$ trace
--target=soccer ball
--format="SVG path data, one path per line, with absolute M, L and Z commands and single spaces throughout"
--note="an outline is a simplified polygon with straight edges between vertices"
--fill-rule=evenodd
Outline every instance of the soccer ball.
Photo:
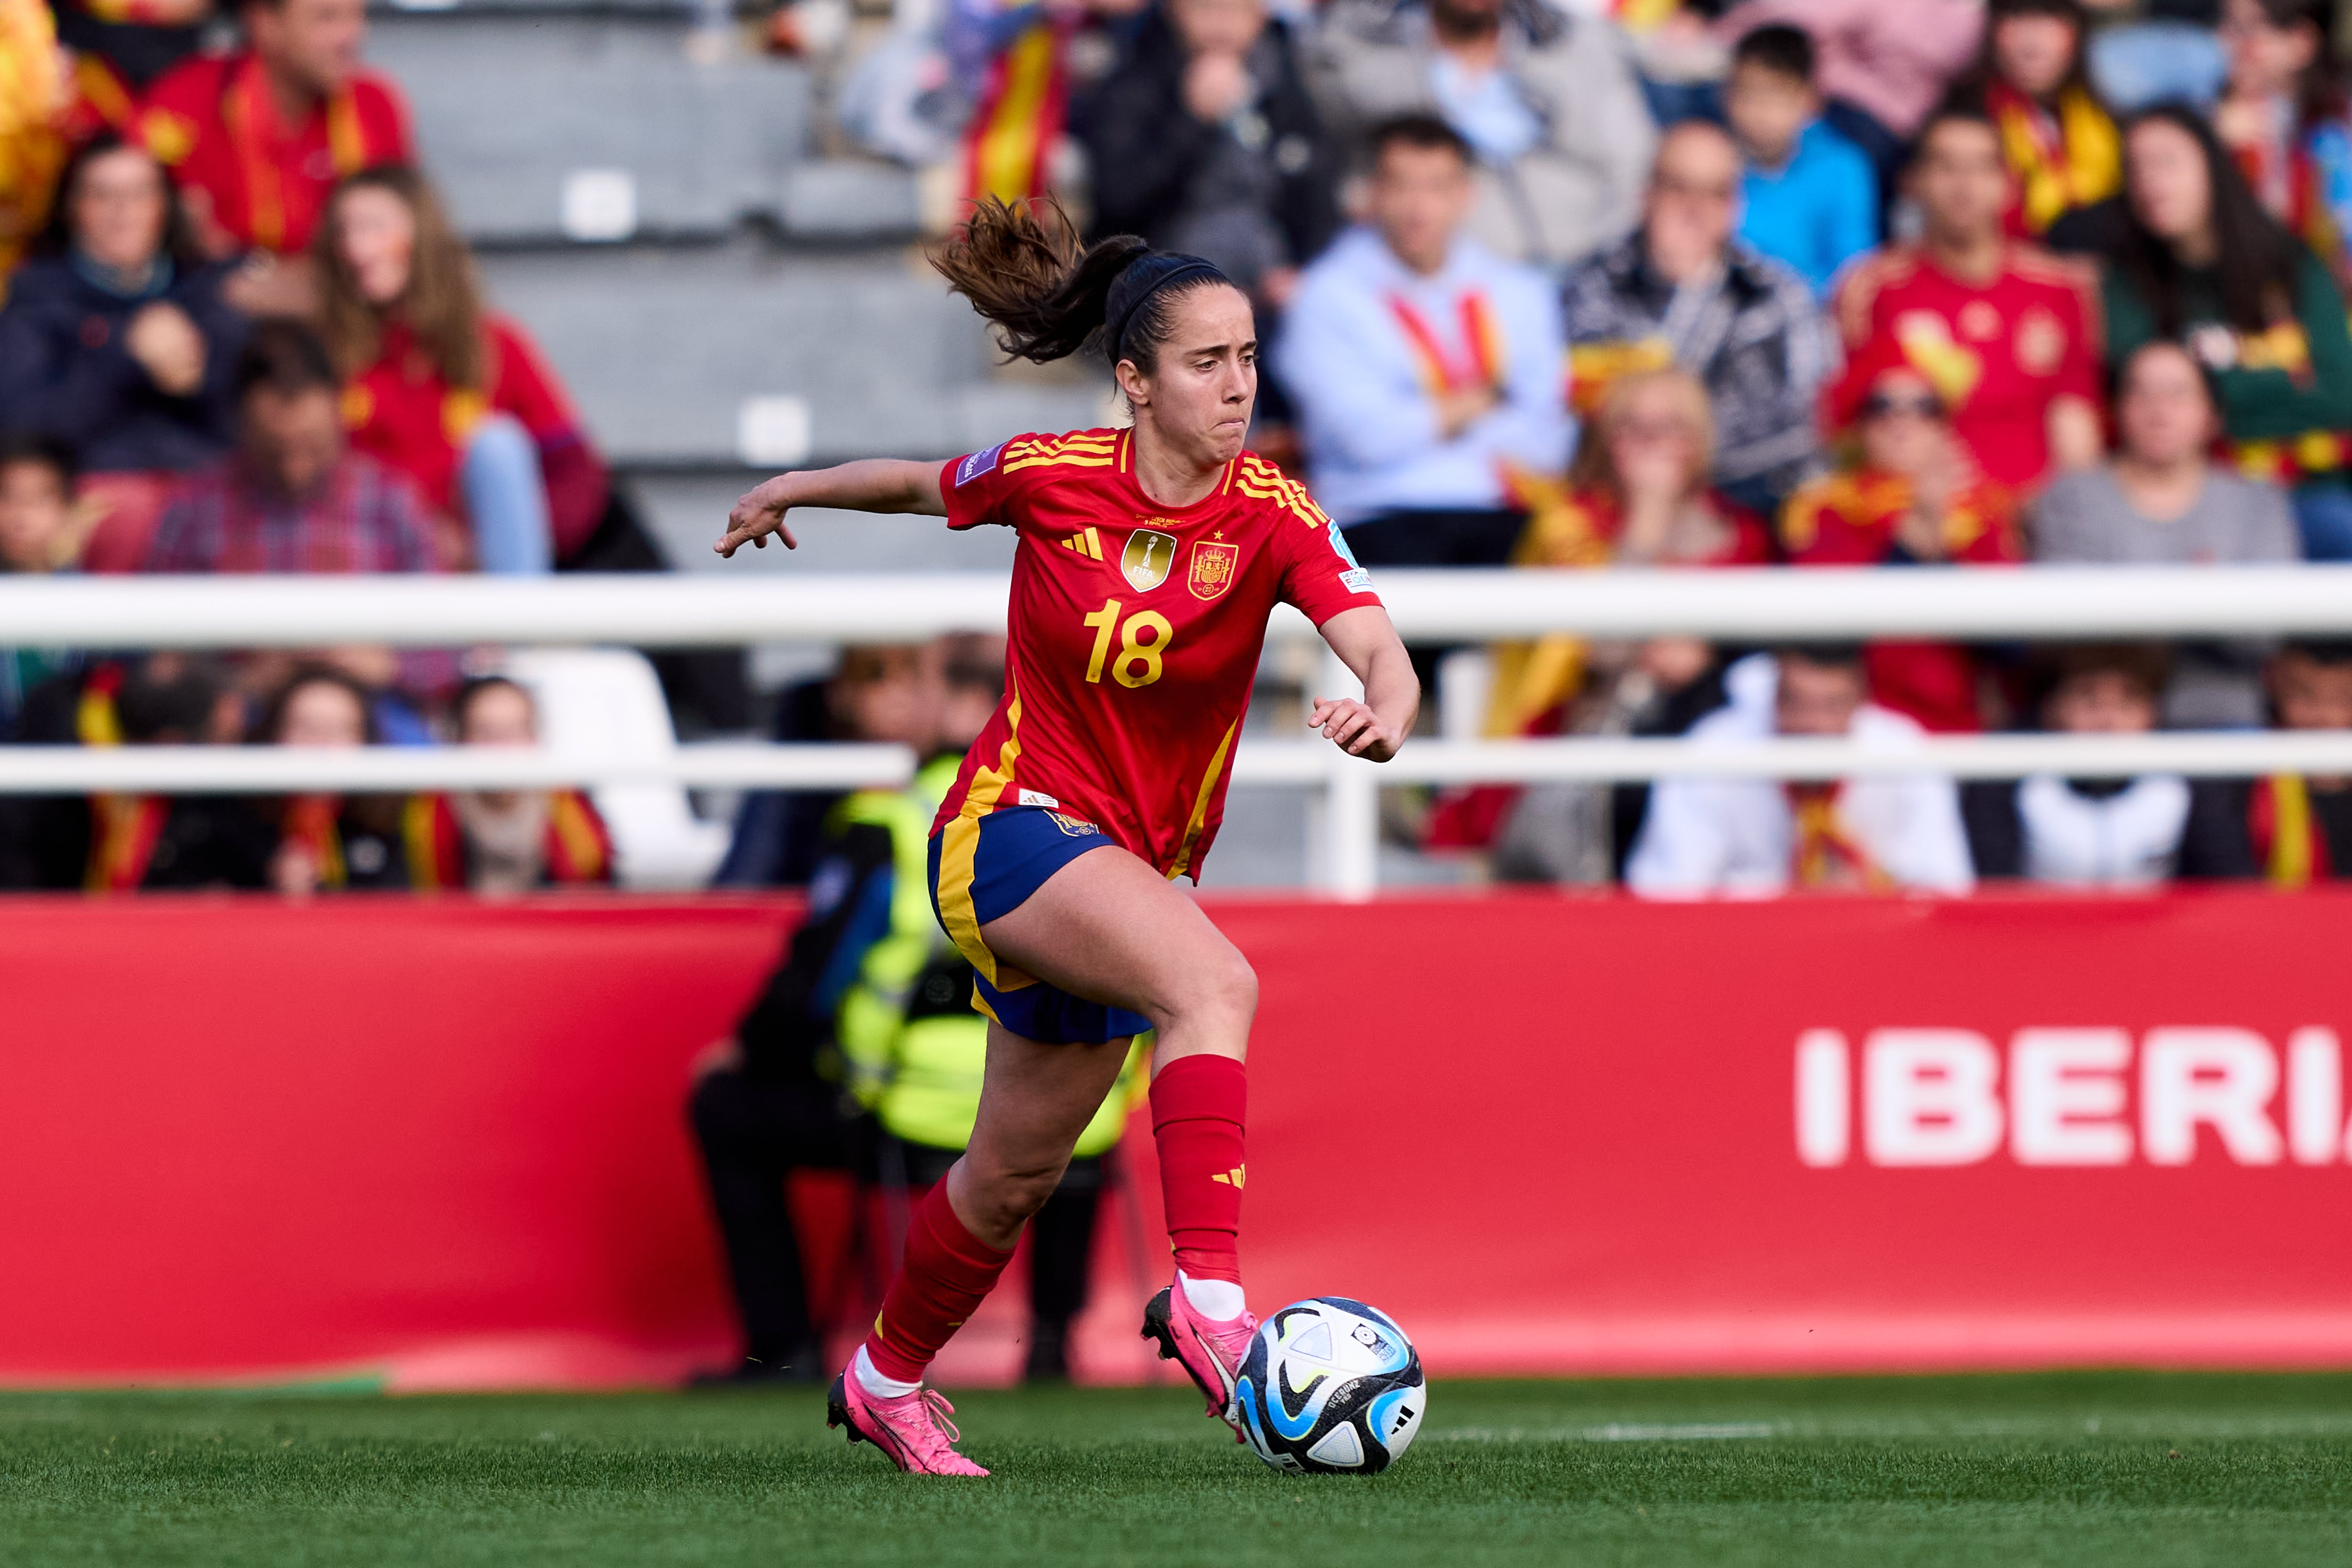
M 1256 1331 L 1238 1373 L 1234 1396 L 1247 1443 L 1265 1464 L 1289 1473 L 1372 1474 L 1384 1469 L 1410 1446 L 1426 1412 L 1425 1379 L 1416 1351 L 1394 1321 L 1361 1301 L 1326 1296 L 1294 1303 L 1271 1315 Z

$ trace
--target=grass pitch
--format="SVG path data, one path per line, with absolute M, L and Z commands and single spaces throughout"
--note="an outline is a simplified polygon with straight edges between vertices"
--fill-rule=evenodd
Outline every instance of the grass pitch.
M 971 1394 L 958 1401 L 971 1454 L 998 1471 L 990 1482 L 908 1480 L 824 1429 L 821 1393 L 400 1398 L 314 1393 L 0 1394 L 0 1564 L 648 1564 L 691 1563 L 1217 1565 L 1753 1564 L 2342 1564 L 2352 1562 L 2352 1377 L 2093 1373 L 2028 1377 L 1439 1384 L 1420 1442 L 1391 1475 L 1369 1480 L 1281 1478 L 1230 1445 L 1179 1389 Z

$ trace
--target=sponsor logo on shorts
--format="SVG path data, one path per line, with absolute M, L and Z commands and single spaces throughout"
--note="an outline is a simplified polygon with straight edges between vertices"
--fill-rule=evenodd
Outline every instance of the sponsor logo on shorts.
M 1001 442 L 987 450 L 971 454 L 964 458 L 958 466 L 953 482 L 959 489 L 972 481 L 994 470 L 1008 442 Z
M 1138 592 L 1149 592 L 1165 582 L 1173 566 L 1178 542 L 1174 535 L 1150 529 L 1137 529 L 1130 533 L 1121 557 L 1121 569 L 1125 577 Z
M 1047 814 L 1050 820 L 1066 836 L 1074 838 L 1098 836 L 1100 832 L 1097 825 L 1055 810 L 1049 810 Z
M 1373 591 L 1368 569 L 1357 566 L 1339 574 L 1339 582 L 1353 594 L 1364 594 Z
M 1057 798 L 1045 793 L 1024 788 L 1018 791 L 1018 804 L 1022 805 L 1057 808 L 1062 805 Z
M 1187 583 L 1188 587 L 1194 596 L 1204 601 L 1213 601 L 1226 593 L 1237 576 L 1238 545 L 1198 541 L 1193 546 Z

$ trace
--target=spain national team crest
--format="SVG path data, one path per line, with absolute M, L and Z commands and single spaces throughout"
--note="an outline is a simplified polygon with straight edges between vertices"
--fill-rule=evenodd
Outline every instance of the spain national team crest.
M 1198 542 L 1192 547 L 1187 586 L 1194 596 L 1204 601 L 1213 600 L 1223 595 L 1232 585 L 1237 574 L 1238 547 L 1234 544 Z
M 1122 554 L 1121 569 L 1125 577 L 1139 593 L 1152 590 L 1166 581 L 1173 566 L 1178 542 L 1171 534 L 1148 529 L 1137 529 L 1130 533 Z

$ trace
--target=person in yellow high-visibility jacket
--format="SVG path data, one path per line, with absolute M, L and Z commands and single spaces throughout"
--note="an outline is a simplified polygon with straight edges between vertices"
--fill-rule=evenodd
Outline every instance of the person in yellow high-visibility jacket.
M 926 861 L 929 826 L 963 753 L 1002 696 L 1002 660 L 979 655 L 978 639 L 957 638 L 925 653 L 930 694 L 939 710 L 940 750 L 906 790 L 866 790 L 843 800 L 829 816 L 806 918 L 762 992 L 698 1080 L 689 1110 L 709 1175 L 747 1341 L 744 1361 L 726 1381 L 811 1380 L 823 1372 L 782 1181 L 790 1169 L 854 1169 L 887 1188 L 923 1188 L 942 1178 L 970 1141 L 985 1064 L 987 1020 L 971 1007 L 971 968 L 944 936 L 930 907 Z M 1103 1165 L 1144 1085 L 1149 1043 L 1141 1041 L 1081 1139 L 1059 1189 L 1030 1224 L 1033 1320 L 1025 1371 L 1032 1381 L 1066 1378 L 1068 1328 L 1085 1304 Z

